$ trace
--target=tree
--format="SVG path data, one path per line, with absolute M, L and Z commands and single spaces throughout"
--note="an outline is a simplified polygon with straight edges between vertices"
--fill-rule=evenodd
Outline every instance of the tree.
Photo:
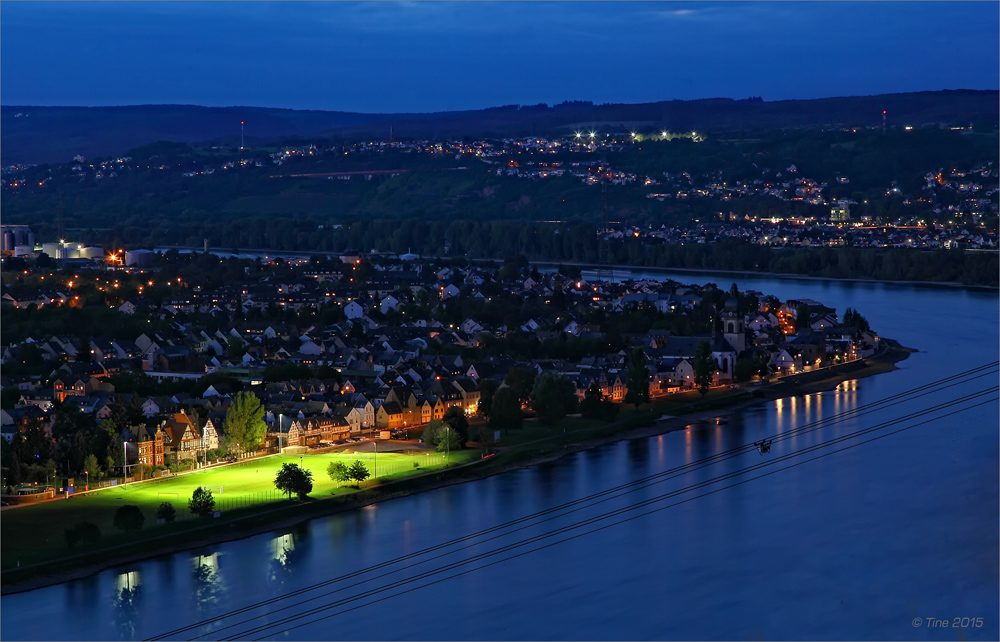
M 766 378 L 770 376 L 771 372 L 770 359 L 767 353 L 763 351 L 755 351 L 753 358 L 753 362 L 756 368 L 756 375 L 762 378 Z
M 644 403 L 649 403 L 650 399 L 649 390 L 649 374 L 646 361 L 646 357 L 642 349 L 637 348 L 629 355 L 626 379 L 627 392 L 624 398 L 624 403 L 631 403 L 636 407 Z
M 770 374 L 769 359 L 766 353 L 762 351 L 755 351 L 751 358 L 742 357 L 738 359 L 734 368 L 734 375 L 738 381 L 750 381 L 753 377 L 758 376 L 765 379 Z
M 215 501 L 211 491 L 200 486 L 195 489 L 189 502 L 189 510 L 194 514 L 205 517 L 213 514 L 215 509 Z
M 451 406 L 443 415 L 442 421 L 450 427 L 451 432 L 455 432 L 459 437 L 463 446 L 469 440 L 468 421 L 461 407 L 455 406 Z
M 263 418 L 265 411 L 256 395 L 251 392 L 240 392 L 234 396 L 223 425 L 224 437 L 227 450 L 231 451 L 238 447 L 244 451 L 256 451 L 262 446 L 266 433 L 266 425 Z
M 132 505 L 124 505 L 117 509 L 114 516 L 113 525 L 116 528 L 126 532 L 134 530 L 140 530 L 144 523 L 145 518 L 138 506 Z
M 172 523 L 176 517 L 176 510 L 170 502 L 162 502 L 159 506 L 156 513 L 157 518 L 163 520 L 167 523 Z
M 585 392 L 583 401 L 580 404 L 580 410 L 583 417 L 594 419 L 602 419 L 609 422 L 614 421 L 619 410 L 619 406 L 604 395 L 597 381 L 593 381 Z
M 715 363 L 711 353 L 711 347 L 708 341 L 701 341 L 696 350 L 693 366 L 694 372 L 694 382 L 697 389 L 703 397 L 707 394 L 712 380 L 712 375 L 715 370 Z
M 360 488 L 360 483 L 364 481 L 370 477 L 370 473 L 364 463 L 359 460 L 355 460 L 348 470 L 351 480 L 357 482 L 356 487 Z
M 482 379 L 479 383 L 480 397 L 477 406 L 477 414 L 481 417 L 488 419 L 490 415 L 493 399 L 497 389 L 497 384 L 495 380 L 491 379 Z
M 575 411 L 577 405 L 576 386 L 567 376 L 550 373 L 546 373 L 537 377 L 531 393 L 531 403 L 540 421 L 550 427 L 556 425 L 565 415 Z
M 276 488 L 284 493 L 290 498 L 292 493 L 296 493 L 300 500 L 304 500 L 313 489 L 312 475 L 311 471 L 302 468 L 298 465 L 293 463 L 283 463 L 274 480 L 274 484 Z
M 504 383 L 514 391 L 521 405 L 530 399 L 536 376 L 536 372 L 520 368 L 512 368 L 505 377 Z
M 101 474 L 101 469 L 97 457 L 90 453 L 84 460 L 83 466 L 85 471 L 93 478 L 96 480 Z
M 441 420 L 433 419 L 423 431 L 421 438 L 424 444 L 435 448 L 444 433 L 444 424 Z
M 125 459 L 125 448 L 120 438 L 121 432 L 124 426 L 119 426 L 109 419 L 104 419 L 101 423 L 98 432 L 100 439 L 96 440 L 104 444 L 104 454 L 107 468 L 110 474 L 112 470 L 121 468 L 124 473 Z
M 458 450 L 464 448 L 465 444 L 465 440 L 454 430 L 445 423 L 445 429 L 441 432 L 434 450 L 438 452 L 447 452 L 453 450 Z
M 795 324 L 795 329 L 799 330 L 810 327 L 810 319 L 811 313 L 807 304 L 799 304 L 796 309 Z
M 580 404 L 581 415 L 586 418 L 600 418 L 602 415 L 602 403 L 604 396 L 598 383 L 595 379 L 584 393 L 584 398 Z
M 246 351 L 246 344 L 240 337 L 228 337 L 226 340 L 226 357 L 233 361 L 241 360 Z
M 498 389 L 493 399 L 489 424 L 490 428 L 494 430 L 520 429 L 523 424 L 523 415 L 521 409 L 521 402 L 513 388 L 508 386 L 503 386 Z
M 846 308 L 842 321 L 843 325 L 854 328 L 857 332 L 870 330 L 870 326 L 867 320 L 859 313 L 851 308 Z
M 333 481 L 337 482 L 338 486 L 343 482 L 349 481 L 351 479 L 349 469 L 342 461 L 330 462 L 327 468 L 328 475 Z
M 753 359 L 742 357 L 738 358 L 734 367 L 734 376 L 736 381 L 743 382 L 749 381 L 756 375 L 757 369 Z

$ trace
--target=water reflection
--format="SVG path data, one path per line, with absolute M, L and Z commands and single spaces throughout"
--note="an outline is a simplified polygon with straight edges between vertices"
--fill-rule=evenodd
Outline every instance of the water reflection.
M 140 570 L 136 569 L 119 573 L 116 578 L 115 589 L 112 601 L 112 622 L 118 634 L 118 639 L 136 639 L 136 628 L 139 618 L 142 595 L 141 578 Z
M 777 474 L 610 529 L 435 586 L 290 633 L 296 639 L 529 639 L 742 639 L 755 637 L 836 639 L 848 637 L 896 638 L 916 635 L 905 607 L 951 613 L 997 608 L 997 420 L 994 406 L 981 417 L 968 414 Z M 374 511 L 356 511 L 327 518 L 331 532 L 315 531 L 310 557 L 302 558 L 298 540 L 271 544 L 285 529 L 252 539 L 219 545 L 228 589 L 221 609 L 233 609 L 397 556 L 403 523 L 410 520 L 415 549 L 454 539 L 552 505 L 633 480 L 624 443 L 562 459 L 557 496 L 544 499 L 534 485 L 535 469 L 522 469 L 470 484 L 468 492 L 447 488 L 387 502 Z M 753 287 L 783 296 L 808 296 L 832 306 L 870 310 L 870 321 L 906 344 L 929 350 L 912 355 L 899 372 L 845 384 L 807 401 L 813 415 L 831 416 L 967 368 L 997 350 L 996 321 L 1000 316 L 996 297 L 936 290 L 929 296 L 904 288 L 846 284 L 823 291 L 813 282 L 756 282 Z M 3 639 L 116 639 L 122 618 L 112 611 L 111 595 L 126 610 L 144 600 L 136 637 L 167 631 L 191 621 L 191 552 L 168 564 L 143 565 L 142 597 L 118 590 L 115 572 L 77 584 L 69 596 L 54 588 L 3 597 Z M 802 426 L 808 418 L 790 412 L 793 402 L 801 413 L 807 400 L 785 399 L 740 412 L 746 432 L 740 436 L 735 418 L 722 432 L 725 449 Z M 657 463 L 658 444 L 650 464 L 660 471 L 716 453 L 714 426 L 696 426 L 665 439 L 665 461 Z M 776 441 L 773 453 L 781 454 L 905 413 L 904 404 L 800 436 L 798 445 Z M 753 452 L 653 488 L 662 492 L 768 459 Z M 930 332 L 919 311 L 930 304 L 969 321 L 948 329 L 950 338 Z M 293 577 L 271 585 L 263 576 L 268 564 L 297 567 Z M 989 621 L 975 639 L 999 639 L 996 623 Z M 494 512 L 480 511 L 469 502 L 489 503 Z M 497 626 L 496 611 L 514 614 Z M 176 578 L 171 587 L 164 580 L 171 567 Z
M 200 615 L 205 615 L 215 612 L 220 601 L 225 591 L 222 575 L 219 568 L 219 556 L 218 552 L 198 554 L 191 559 L 192 565 L 193 588 L 192 593 L 195 611 Z
M 535 487 L 540 493 L 545 502 L 549 503 L 557 494 L 560 486 L 558 477 L 557 464 L 551 463 L 544 463 L 534 468 L 535 479 Z
M 644 438 L 642 439 L 634 439 L 627 442 L 627 452 L 629 461 L 635 473 L 641 476 L 647 472 L 649 460 L 649 440 Z

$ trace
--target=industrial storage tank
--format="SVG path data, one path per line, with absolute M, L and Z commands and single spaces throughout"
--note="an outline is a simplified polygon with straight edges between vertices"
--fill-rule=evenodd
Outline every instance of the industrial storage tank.
M 140 250 L 128 251 L 125 255 L 125 265 L 130 266 L 147 267 L 153 265 L 156 255 L 153 251 L 141 249 Z
M 81 258 L 81 250 L 82 246 L 76 245 L 78 246 L 70 246 L 66 248 L 66 258 L 75 259 Z
M 103 248 L 94 246 L 85 247 L 80 250 L 80 257 L 87 259 L 100 259 L 104 257 L 104 252 Z
M 61 243 L 42 243 L 42 252 L 54 259 L 59 257 L 59 251 L 63 248 Z

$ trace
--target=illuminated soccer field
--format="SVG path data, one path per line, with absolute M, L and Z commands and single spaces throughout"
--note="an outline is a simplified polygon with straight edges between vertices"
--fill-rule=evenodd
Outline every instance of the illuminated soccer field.
M 95 523 L 106 537 L 120 532 L 113 528 L 114 512 L 125 504 L 138 505 L 145 518 L 143 529 L 132 537 L 154 533 L 168 527 L 156 524 L 156 510 L 162 502 L 170 502 L 177 511 L 179 520 L 191 520 L 187 502 L 196 488 L 202 486 L 212 490 L 217 509 L 224 512 L 288 500 L 274 488 L 274 478 L 282 463 L 300 463 L 299 455 L 275 455 L 160 479 L 117 486 L 63 500 L 5 510 L 1 521 L 3 549 L 2 568 L 13 567 L 18 560 L 28 563 L 68 553 L 63 530 L 83 521 Z M 305 454 L 301 458 L 302 466 L 313 473 L 313 490 L 309 496 L 318 499 L 357 491 L 350 483 L 339 485 L 330 479 L 326 469 L 331 461 L 341 461 L 350 466 L 354 461 L 361 460 L 372 474 L 377 459 L 377 479 L 373 476 L 361 486 L 367 487 L 378 481 L 389 481 L 444 468 L 446 455 L 434 452 L 415 451 L 402 453 L 354 453 Z M 450 453 L 449 460 L 452 466 L 480 458 L 479 451 L 463 451 Z

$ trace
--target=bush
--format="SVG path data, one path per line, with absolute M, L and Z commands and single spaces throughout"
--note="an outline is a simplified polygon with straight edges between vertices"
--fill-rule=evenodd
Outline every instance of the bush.
M 64 531 L 68 547 L 72 549 L 77 544 L 87 545 L 97 542 L 101 536 L 100 530 L 95 524 L 85 521 L 78 523 L 71 528 Z
M 435 449 L 438 452 L 443 452 L 459 450 L 464 448 L 465 444 L 460 434 L 454 430 L 444 430 L 439 434 Z
M 170 502 L 162 502 L 158 508 L 156 514 L 157 518 L 163 520 L 167 523 L 172 523 L 176 517 L 176 510 Z
M 445 432 L 444 423 L 439 420 L 432 420 L 423 431 L 422 436 L 423 443 L 431 447 L 436 447 Z
M 140 530 L 144 523 L 144 516 L 138 506 L 132 505 L 124 505 L 117 509 L 113 522 L 113 527 L 127 532 L 133 530 Z

